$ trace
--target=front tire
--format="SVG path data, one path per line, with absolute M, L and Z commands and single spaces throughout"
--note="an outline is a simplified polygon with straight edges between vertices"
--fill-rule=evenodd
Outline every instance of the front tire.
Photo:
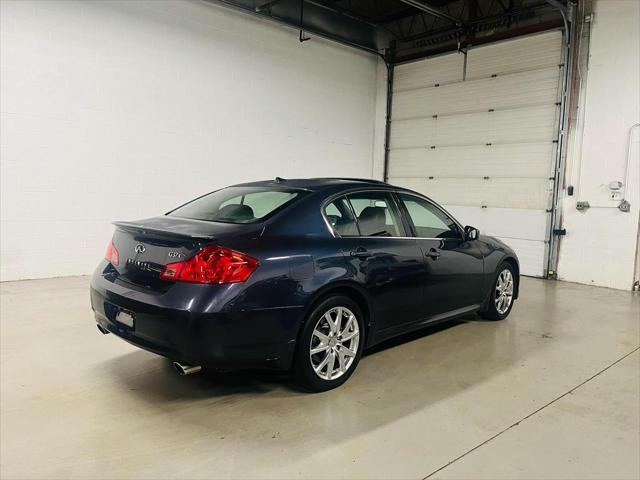
M 479 312 L 480 316 L 486 319 L 493 320 L 503 320 L 508 316 L 513 306 L 515 299 L 515 287 L 516 277 L 512 265 L 507 262 L 502 262 L 497 270 L 497 274 L 494 281 L 487 301 L 487 305 L 485 309 Z
M 353 373 L 361 357 L 364 343 L 364 324 L 362 312 L 356 303 L 349 297 L 342 295 L 332 295 L 319 303 L 313 310 L 305 322 L 297 347 L 294 362 L 294 377 L 298 383 L 308 390 L 316 392 L 326 391 L 337 387 L 346 382 Z

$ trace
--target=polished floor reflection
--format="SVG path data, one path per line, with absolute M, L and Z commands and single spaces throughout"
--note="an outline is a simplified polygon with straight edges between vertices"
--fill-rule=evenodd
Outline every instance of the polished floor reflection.
M 283 376 L 256 372 L 178 377 L 167 360 L 139 350 L 110 335 L 102 337 L 95 328 L 88 303 L 88 277 L 1 283 L 1 420 L 0 456 L 1 478 L 416 478 L 639 478 L 640 382 L 640 296 L 632 293 L 559 282 L 524 278 L 521 296 L 507 322 L 486 322 L 474 316 L 388 342 L 368 353 L 349 382 L 338 390 L 314 395 L 302 393 Z

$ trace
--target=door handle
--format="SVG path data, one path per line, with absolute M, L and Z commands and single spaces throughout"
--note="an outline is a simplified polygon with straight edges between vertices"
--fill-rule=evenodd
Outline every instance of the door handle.
M 377 280 L 376 279 L 375 285 L 378 286 L 383 286 L 393 282 L 393 278 L 389 277 L 383 277 Z
M 435 260 L 437 260 L 441 255 L 442 254 L 435 249 L 436 248 L 431 248 L 427 253 L 426 251 L 425 256 L 429 257 Z
M 355 257 L 362 259 L 364 259 L 372 256 L 373 254 L 366 249 L 362 247 L 358 247 L 350 252 L 350 256 Z

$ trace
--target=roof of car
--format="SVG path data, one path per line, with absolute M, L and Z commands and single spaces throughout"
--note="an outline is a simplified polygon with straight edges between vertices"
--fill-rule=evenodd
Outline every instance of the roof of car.
M 297 188 L 305 189 L 315 191 L 329 187 L 333 187 L 337 186 L 344 187 L 371 186 L 390 186 L 386 183 L 379 180 L 355 178 L 318 178 L 296 179 L 288 179 L 277 177 L 275 179 L 238 184 L 237 186 L 263 186 L 276 187 L 274 186 Z

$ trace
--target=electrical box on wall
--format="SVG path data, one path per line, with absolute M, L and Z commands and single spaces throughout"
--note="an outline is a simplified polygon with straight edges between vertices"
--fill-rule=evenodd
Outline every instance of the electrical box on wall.
M 622 191 L 623 183 L 620 181 L 612 181 L 608 184 L 609 194 L 609 200 L 614 201 L 619 201 L 623 199 Z
M 608 185 L 608 197 L 610 201 L 619 201 L 623 199 L 623 183 L 620 181 L 611 181 Z

